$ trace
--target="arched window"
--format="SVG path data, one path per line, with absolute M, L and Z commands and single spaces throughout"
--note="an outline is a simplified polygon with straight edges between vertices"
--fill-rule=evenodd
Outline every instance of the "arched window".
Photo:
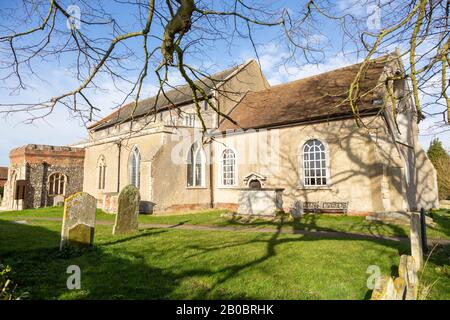
M 327 162 L 325 148 L 324 144 L 320 140 L 314 139 L 306 142 L 303 147 L 303 182 L 304 186 L 326 186 L 328 173 L 327 172 Z
M 99 190 L 103 190 L 105 189 L 106 171 L 106 163 L 104 155 L 100 156 L 97 167 L 98 171 L 98 188 Z
M 204 186 L 205 167 L 205 163 L 204 154 L 200 144 L 196 141 L 191 147 L 188 152 L 187 165 L 187 187 L 197 187 Z
M 223 186 L 232 186 L 236 185 L 236 158 L 235 153 L 232 149 L 227 149 L 223 151 L 222 156 L 222 178 L 221 176 Z
M 134 187 L 139 188 L 140 184 L 140 161 L 141 159 L 139 149 L 136 147 L 134 147 L 130 155 L 129 164 L 129 178 L 130 184 L 136 186 Z
M 66 189 L 67 178 L 64 174 L 57 172 L 55 172 L 50 175 L 48 179 L 48 194 L 51 196 L 61 195 L 65 195 Z

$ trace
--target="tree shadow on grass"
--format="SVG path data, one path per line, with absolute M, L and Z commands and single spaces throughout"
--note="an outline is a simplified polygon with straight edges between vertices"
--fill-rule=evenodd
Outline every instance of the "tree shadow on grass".
M 382 235 L 393 235 L 396 237 L 408 238 L 408 234 L 405 229 L 400 226 L 394 224 L 390 224 L 374 221 L 362 224 L 353 224 L 349 229 L 350 232 L 359 232 L 363 233 L 377 236 Z
M 249 244 L 262 243 L 266 245 L 265 254 L 255 259 L 248 262 L 227 267 L 217 270 L 216 272 L 222 275 L 214 284 L 210 289 L 210 291 L 249 269 L 273 257 L 277 254 L 277 247 L 287 243 L 306 242 L 326 240 L 358 240 L 369 241 L 396 249 L 399 256 L 402 254 L 406 254 L 408 250 L 408 246 L 404 243 L 395 242 L 387 240 L 369 238 L 363 239 L 356 235 L 355 236 L 349 235 L 345 237 L 337 237 L 331 233 L 326 235 L 321 234 L 313 235 L 313 234 L 301 236 L 280 237 L 281 234 L 282 224 L 279 224 L 276 231 L 272 234 L 268 240 L 263 238 L 265 235 L 261 234 L 260 239 L 223 244 L 215 246 L 208 246 L 202 245 L 188 246 L 189 248 L 194 249 L 199 252 L 189 257 L 193 257 L 205 254 L 209 254 L 214 251 L 218 251 L 234 247 L 238 253 L 239 247 L 243 247 Z M 363 299 L 370 298 L 370 295 L 366 294 Z M 308 223 L 314 227 L 311 219 Z M 362 287 L 366 285 L 365 281 L 362 285 Z M 395 258 L 390 262 L 394 263 Z
M 102 242 L 101 246 L 107 246 L 119 244 L 127 242 L 133 240 L 148 237 L 148 233 L 141 231 L 137 231 L 139 232 L 134 232 L 129 235 L 125 237 L 118 237 L 113 240 L 105 242 Z M 161 229 L 146 229 L 147 231 L 151 230 L 152 231 L 152 235 L 155 235 L 167 232 L 167 230 Z
M 168 231 L 157 229 L 140 231 L 136 234 L 118 236 L 117 239 L 96 245 L 91 248 L 62 255 L 59 250 L 60 234 L 44 227 L 25 224 L 18 224 L 0 220 L 0 263 L 10 265 L 13 269 L 12 280 L 18 285 L 18 289 L 22 292 L 28 292 L 31 299 L 167 299 L 176 297 L 176 290 L 183 279 L 191 275 L 203 274 L 207 271 L 200 269 L 187 273 L 177 274 L 168 269 L 149 266 L 145 261 L 145 256 L 137 252 L 128 252 L 121 247 L 115 249 L 111 246 L 149 237 L 157 236 Z M 78 265 L 81 270 L 81 290 L 68 290 L 66 284 L 68 278 L 71 274 L 66 273 L 69 265 Z M 227 295 L 231 299 L 239 299 L 243 296 Z M 24 239 L 32 240 L 23 244 Z M 156 251 L 158 248 L 149 248 Z
M 198 253 L 178 258 L 185 260 L 192 258 L 199 263 L 193 267 L 181 268 L 157 267 L 149 265 L 147 252 L 154 252 L 151 259 L 158 259 L 158 255 L 164 255 L 168 253 L 152 244 L 151 237 L 157 237 L 167 232 L 188 232 L 179 230 L 173 231 L 157 229 L 148 229 L 99 244 L 81 253 L 66 257 L 60 255 L 58 249 L 60 238 L 59 233 L 42 227 L 0 221 L 0 255 L 2 262 L 11 265 L 15 271 L 13 278 L 22 290 L 30 292 L 32 299 L 171 299 L 176 298 L 207 299 L 238 299 L 261 298 L 261 296 L 252 297 L 246 292 L 234 292 L 226 289 L 225 283 L 277 255 L 278 246 L 288 243 L 316 241 L 324 240 L 319 236 L 298 236 L 280 237 L 281 226 L 272 234 L 253 234 L 250 240 L 235 240 L 230 234 L 230 239 L 217 245 L 207 242 L 194 245 L 187 243 L 182 246 L 187 250 L 194 250 Z M 228 248 L 235 248 L 238 255 L 244 253 L 245 245 L 259 243 L 264 245 L 264 253 L 243 261 L 217 268 L 206 266 L 198 257 L 205 254 L 212 254 Z M 79 265 L 82 273 L 81 282 L 82 286 L 81 290 L 69 291 L 66 286 L 67 277 L 66 270 L 69 265 Z M 407 247 L 403 244 L 380 240 L 369 240 L 398 250 L 400 254 L 407 253 Z M 149 239 L 141 250 L 127 250 L 122 246 L 115 248 L 113 244 L 123 244 L 130 242 L 131 246 L 136 246 L 136 241 Z M 186 292 L 186 279 L 192 292 Z M 35 240 L 22 244 L 26 238 Z M 208 277 L 206 284 L 199 280 Z
M 342 225 L 339 225 L 340 221 L 336 221 L 338 225 L 327 227 L 319 224 L 324 216 L 320 214 L 309 213 L 293 219 L 283 217 L 279 217 L 274 221 L 259 219 L 247 219 L 241 216 L 233 215 L 222 224 L 228 226 L 240 226 L 250 228 L 261 228 L 266 227 L 287 228 L 291 227 L 295 231 L 321 231 L 325 232 L 358 233 L 376 236 L 392 236 L 405 238 L 409 237 L 404 228 L 393 224 L 389 224 L 375 221 L 368 221 L 364 220 L 352 223 L 344 220 Z M 342 219 L 348 218 L 344 216 L 336 216 L 336 220 L 342 217 Z
M 216 245 L 217 246 L 201 245 L 189 246 L 189 248 L 195 249 L 198 253 L 191 255 L 193 257 L 229 248 L 234 248 L 238 252 L 239 248 L 246 245 L 260 242 L 266 245 L 265 254 L 254 260 L 241 264 L 237 264 L 232 266 L 217 270 L 218 273 L 223 274 L 210 290 L 212 290 L 234 277 L 267 260 L 276 255 L 276 247 L 286 243 L 304 242 L 325 240 L 361 240 L 375 243 L 395 249 L 398 255 L 392 258 L 389 276 L 398 276 L 398 265 L 396 261 L 401 255 L 406 254 L 410 255 L 410 249 L 408 235 L 403 227 L 392 224 L 373 222 L 365 224 L 357 224 L 353 227 L 357 230 L 348 230 L 355 232 L 361 232 L 363 227 L 366 235 L 381 236 L 387 234 L 394 234 L 398 237 L 405 238 L 401 241 L 392 241 L 388 239 L 379 239 L 349 234 L 344 236 L 335 233 L 336 229 L 330 228 L 324 228 L 317 225 L 318 216 L 313 214 L 303 216 L 299 219 L 294 219 L 293 226 L 293 230 L 320 231 L 326 231 L 329 233 L 321 234 L 310 234 L 299 237 L 280 238 L 281 231 L 284 225 L 283 220 L 276 224 L 277 229 L 268 240 L 261 237 L 260 239 Z M 450 252 L 450 245 L 442 246 L 439 254 L 435 254 L 430 257 L 429 263 L 438 267 L 448 265 L 448 254 L 446 262 L 442 252 Z M 370 299 L 372 290 L 368 290 L 363 298 Z M 268 224 L 264 220 L 260 224 Z M 258 224 L 252 221 L 252 225 Z

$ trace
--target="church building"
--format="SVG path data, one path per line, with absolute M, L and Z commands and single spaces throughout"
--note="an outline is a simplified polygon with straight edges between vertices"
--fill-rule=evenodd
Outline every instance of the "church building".
M 300 202 L 305 208 L 321 203 L 338 207 L 348 214 L 364 214 L 372 212 L 407 211 L 438 207 L 436 171 L 418 142 L 418 126 L 411 93 L 406 80 L 390 81 L 397 114 L 395 119 L 392 112 L 393 104 L 384 84 L 405 72 L 400 58 L 394 53 L 371 61 L 364 70 L 359 85 L 358 114 L 359 126 L 348 100 L 348 90 L 361 65 L 357 64 L 280 85 L 270 86 L 257 63 L 253 60 L 197 81 L 221 115 L 214 111 L 206 101 L 201 101 L 199 109 L 195 104 L 189 86 L 182 86 L 167 91 L 162 95 L 126 105 L 89 127 L 89 140 L 74 145 L 64 154 L 83 156 L 83 179 L 73 178 L 62 169 L 57 169 L 67 178 L 65 187 L 74 179 L 73 190 L 78 188 L 96 197 L 100 208 L 112 212 L 116 211 L 118 194 L 127 185 L 132 184 L 141 191 L 141 212 L 181 211 L 214 208 L 238 209 L 242 192 L 251 189 L 261 189 L 275 194 L 280 203 L 280 208 L 287 212 L 292 211 Z M 34 197 L 32 206 L 51 205 L 49 174 L 42 179 L 49 185 L 46 196 Z M 68 196 L 70 192 L 66 189 L 63 195 Z

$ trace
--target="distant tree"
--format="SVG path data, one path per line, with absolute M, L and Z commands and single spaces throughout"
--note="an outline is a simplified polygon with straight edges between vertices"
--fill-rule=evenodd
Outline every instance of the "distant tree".
M 435 165 L 436 169 L 438 173 L 438 181 L 439 195 L 440 199 L 450 200 L 450 176 L 448 173 L 450 169 L 450 158 L 448 157 L 446 158 L 439 158 Z
M 449 173 L 450 169 L 450 157 L 444 148 L 441 141 L 438 139 L 434 139 L 430 142 L 430 146 L 427 153 L 429 158 L 435 167 L 437 171 L 438 184 L 439 194 L 439 199 L 450 199 L 450 177 Z
M 448 155 L 442 144 L 442 143 L 438 138 L 431 140 L 430 145 L 427 154 L 430 160 L 434 163 L 440 158 L 443 157 L 448 157 Z

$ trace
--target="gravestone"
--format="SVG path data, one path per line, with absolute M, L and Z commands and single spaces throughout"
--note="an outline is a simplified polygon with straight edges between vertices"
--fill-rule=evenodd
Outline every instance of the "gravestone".
M 401 277 L 398 277 L 394 279 L 394 285 L 393 300 L 403 300 L 406 288 L 405 280 Z
M 411 213 L 410 232 L 411 250 L 411 254 L 414 259 L 415 267 L 415 271 L 417 272 L 422 269 L 423 263 L 423 252 L 421 234 L 421 219 L 419 213 Z
M 396 290 L 394 280 L 389 276 L 382 276 L 377 279 L 377 282 L 371 296 L 371 300 L 395 300 L 396 294 Z
M 399 277 L 394 279 L 389 276 L 382 276 L 377 279 L 376 285 L 372 293 L 371 300 L 417 300 L 418 295 L 419 281 L 418 275 L 413 257 L 408 255 L 401 255 L 398 270 Z
M 60 195 L 58 195 L 54 197 L 53 202 L 53 206 L 63 206 L 64 204 L 64 196 Z
M 140 197 L 139 190 L 135 187 L 131 185 L 128 185 L 121 191 L 119 196 L 118 203 L 118 210 L 116 216 L 115 224 L 113 230 L 113 234 L 121 234 L 136 231 L 138 230 L 138 219 L 139 211 Z
M 291 216 L 295 219 L 300 218 L 303 214 L 303 203 L 300 201 L 295 201 L 291 209 Z
M 83 247 L 87 247 L 92 245 L 94 237 L 94 231 L 96 215 L 96 199 L 92 196 L 83 192 L 79 192 L 67 198 L 64 205 L 64 213 L 62 227 L 60 250 L 67 246 Z
M 418 275 L 415 269 L 414 257 L 407 255 L 402 255 L 400 258 L 399 268 L 398 269 L 399 277 L 404 279 L 405 283 L 405 287 L 406 291 L 405 300 L 417 300 L 418 290 L 419 284 Z
M 82 223 L 79 223 L 74 226 L 68 230 L 68 237 L 70 245 L 70 246 L 75 247 L 80 247 L 78 248 L 86 247 L 90 246 L 93 242 L 94 232 L 94 227 L 92 227 L 86 224 Z

